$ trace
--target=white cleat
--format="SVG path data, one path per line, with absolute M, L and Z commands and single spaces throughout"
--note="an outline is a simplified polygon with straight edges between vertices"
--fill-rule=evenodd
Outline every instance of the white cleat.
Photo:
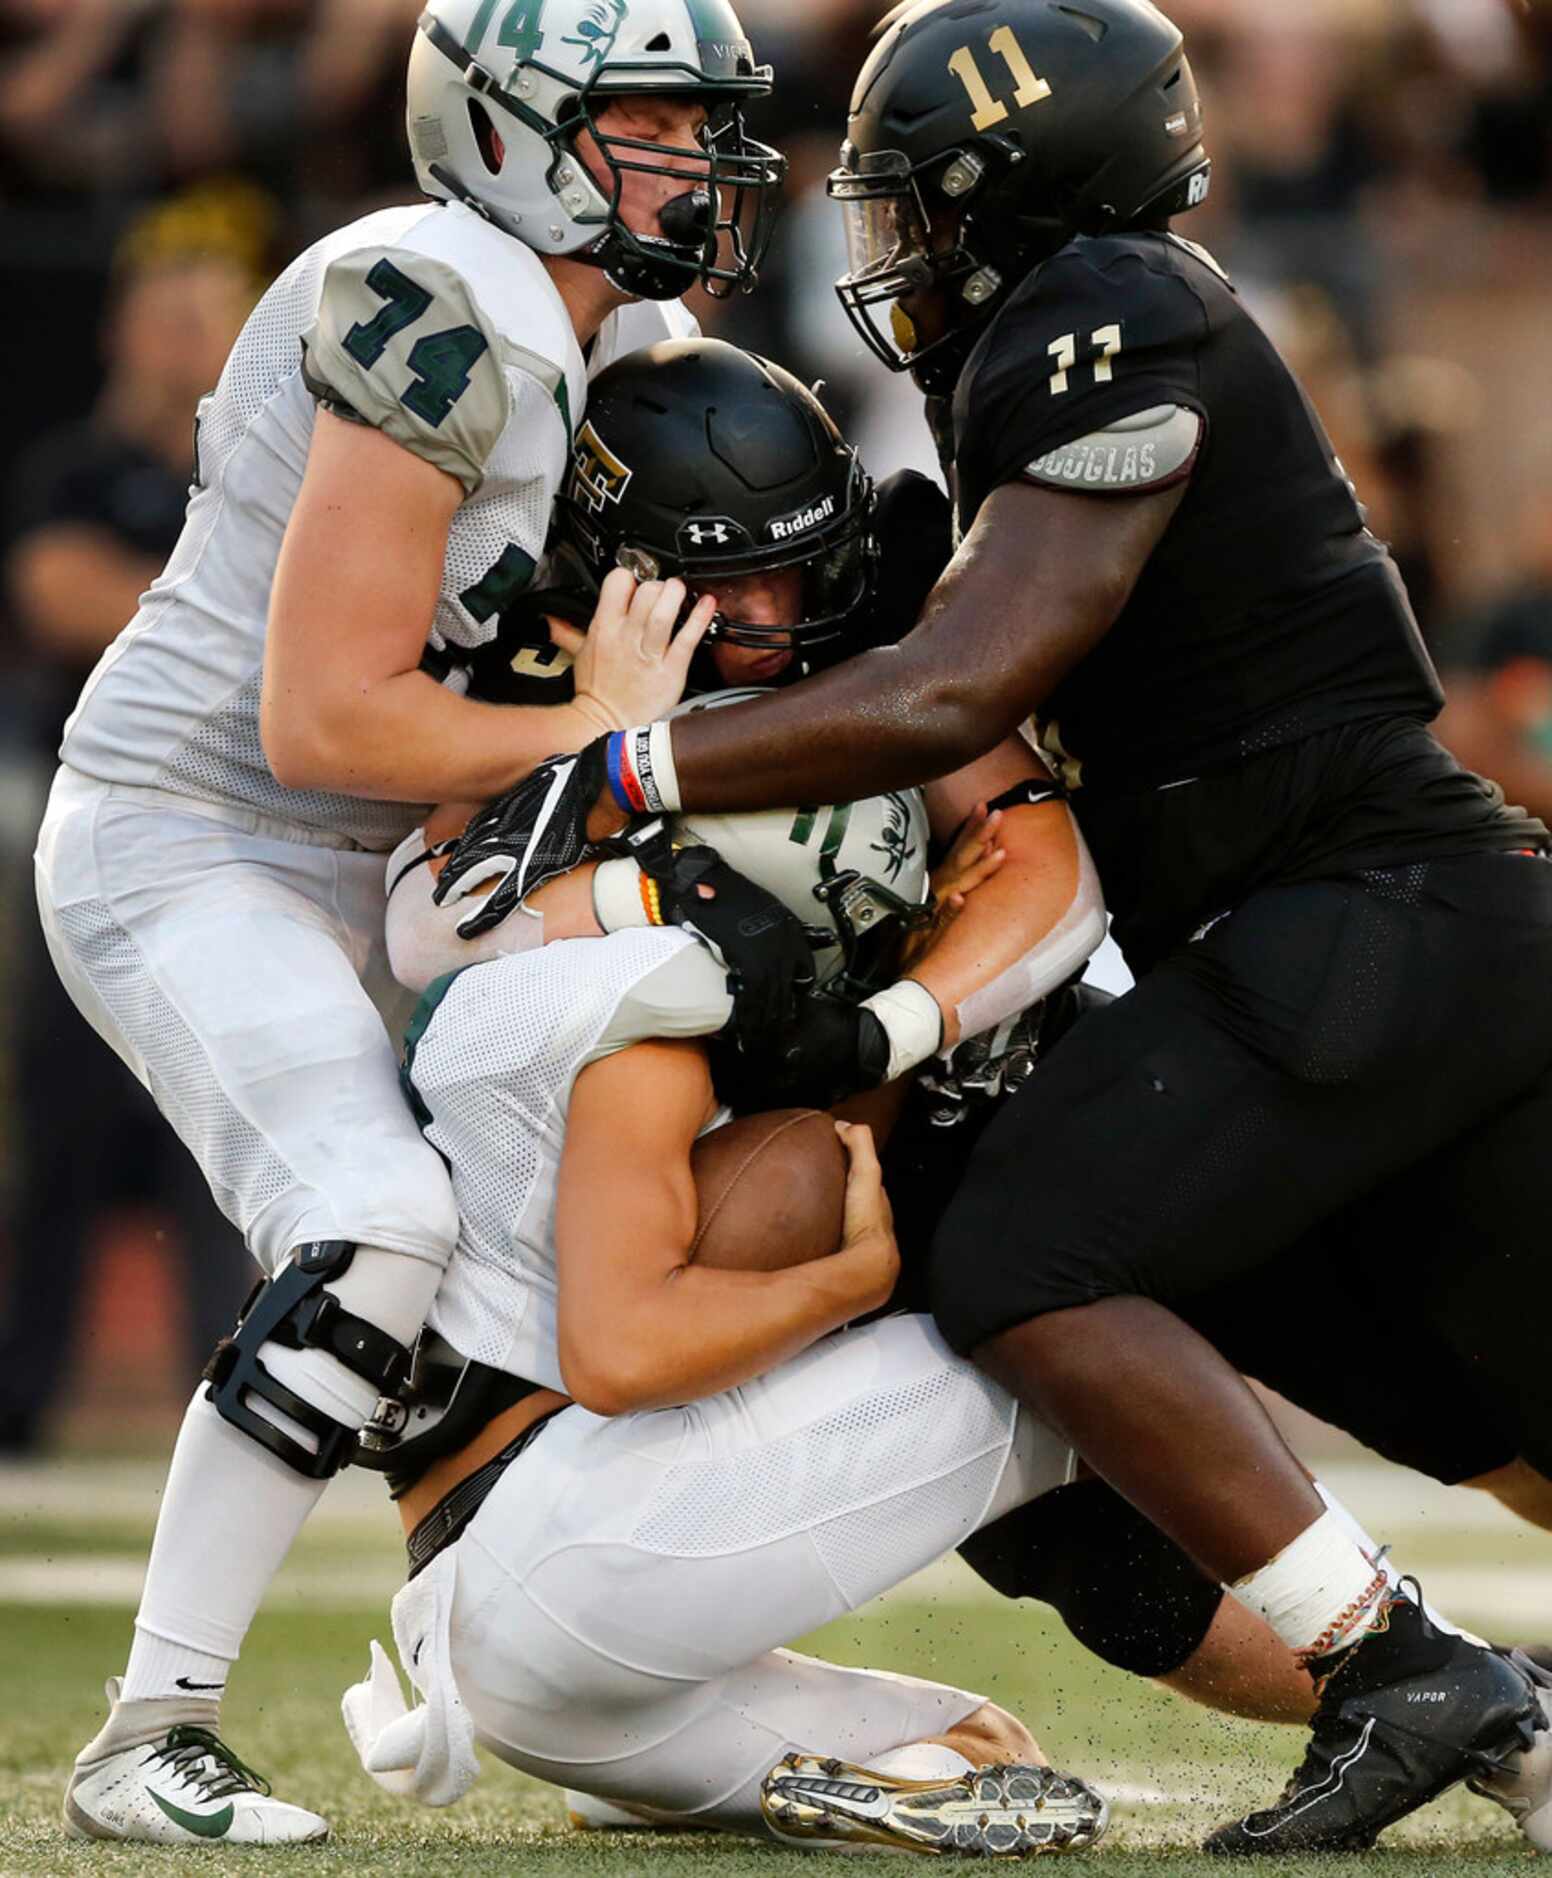
M 762 1785 L 761 1806 L 768 1827 L 779 1840 L 840 1847 L 871 1846 L 929 1854 L 1014 1858 L 1088 1849 L 1099 1841 L 1108 1822 L 1108 1804 L 1083 1782 L 1042 1766 L 1011 1764 L 985 1767 L 950 1780 L 910 1781 L 832 1759 L 790 1754 L 772 1770 Z
M 1513 1817 L 1522 1835 L 1540 1852 L 1552 1852 L 1552 1677 L 1515 1651 L 1510 1657 L 1537 1685 L 1538 1700 L 1547 1724 L 1538 1730 L 1531 1746 L 1514 1755 L 1502 1770 L 1468 1780 L 1469 1787 L 1505 1808 Z
M 116 1678 L 107 1684 L 110 1720 L 77 1759 L 64 1798 L 64 1822 L 71 1835 L 82 1839 L 189 1845 L 204 1842 L 273 1845 L 317 1841 L 327 1837 L 328 1824 L 321 1816 L 272 1798 L 268 1784 L 240 1761 L 210 1727 L 175 1717 L 194 1706 L 176 1702 L 121 1702 Z

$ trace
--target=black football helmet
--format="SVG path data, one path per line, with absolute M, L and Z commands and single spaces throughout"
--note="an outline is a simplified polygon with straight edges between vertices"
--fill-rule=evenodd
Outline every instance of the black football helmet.
M 1212 166 L 1201 141 L 1202 109 L 1179 30 L 1147 0 L 909 0 L 886 16 L 853 91 L 841 164 L 827 184 L 846 216 L 849 266 L 836 288 L 848 316 L 871 351 L 894 370 L 908 370 L 930 396 L 950 392 L 978 329 L 1030 268 L 1075 237 L 1157 225 L 1206 199 Z M 947 329 L 921 344 L 901 298 L 939 292 Z
M 663 342 L 632 352 L 603 370 L 589 386 L 586 418 L 578 429 L 569 479 L 556 509 L 560 534 L 597 582 L 618 565 L 642 579 L 679 577 L 695 588 L 714 590 L 718 579 L 795 567 L 804 575 L 801 617 L 792 627 L 769 626 L 716 614 L 707 637 L 763 649 L 789 644 L 800 654 L 839 637 L 871 593 L 876 562 L 872 482 L 814 394 L 784 369 L 723 341 L 698 339 Z

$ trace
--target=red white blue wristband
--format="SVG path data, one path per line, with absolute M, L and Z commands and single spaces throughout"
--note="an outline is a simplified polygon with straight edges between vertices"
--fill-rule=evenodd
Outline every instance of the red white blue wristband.
M 675 813 L 680 807 L 678 780 L 673 759 L 670 723 L 664 721 L 610 734 L 606 750 L 608 784 L 617 804 L 629 813 Z

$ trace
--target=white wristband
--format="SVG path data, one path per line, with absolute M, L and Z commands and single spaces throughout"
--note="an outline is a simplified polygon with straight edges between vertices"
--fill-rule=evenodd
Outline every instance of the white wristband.
M 672 726 L 668 720 L 658 720 L 650 726 L 649 747 L 652 770 L 661 812 L 670 814 L 678 812 L 681 806 L 678 778 L 672 748 Z
M 890 1058 L 885 1080 L 893 1081 L 940 1050 L 943 1037 L 942 1013 L 933 995 L 918 981 L 903 979 L 864 1000 L 863 1008 L 872 1011 L 883 1026 L 890 1045 Z
M 646 927 L 651 923 L 641 894 L 639 865 L 633 858 L 626 857 L 606 860 L 598 865 L 594 873 L 592 888 L 593 911 L 599 925 L 606 934 L 632 927 Z

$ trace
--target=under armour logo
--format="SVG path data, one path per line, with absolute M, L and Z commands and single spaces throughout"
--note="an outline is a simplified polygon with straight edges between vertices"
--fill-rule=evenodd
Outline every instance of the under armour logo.
M 686 532 L 693 543 L 698 546 L 703 546 L 709 542 L 718 545 L 725 545 L 731 538 L 731 530 L 721 521 L 708 524 L 693 521 L 687 525 Z

